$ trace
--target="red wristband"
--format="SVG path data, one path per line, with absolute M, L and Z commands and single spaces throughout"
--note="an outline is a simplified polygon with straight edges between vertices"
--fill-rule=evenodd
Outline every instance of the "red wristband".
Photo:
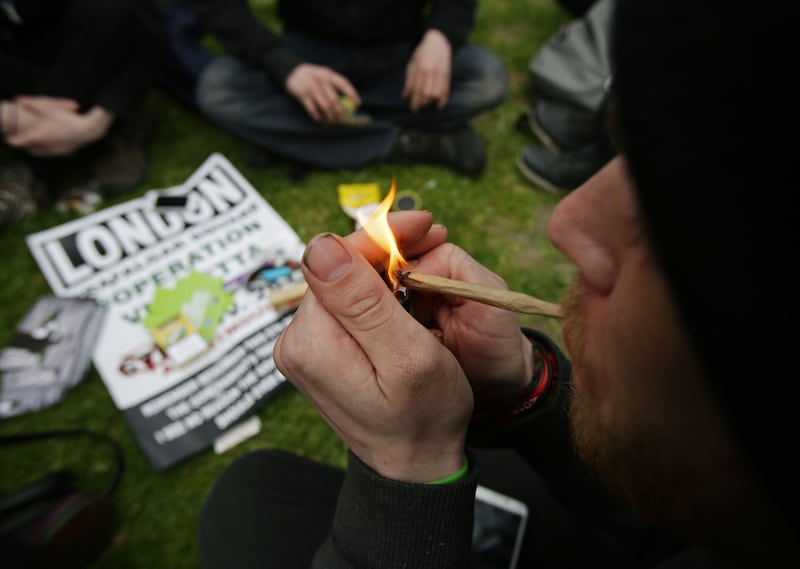
M 511 406 L 494 407 L 472 415 L 471 421 L 478 423 L 496 423 L 505 421 L 530 411 L 542 400 L 551 393 L 555 386 L 555 378 L 552 372 L 553 367 L 552 354 L 543 354 L 541 350 L 534 346 L 534 374 L 528 391 L 522 400 Z

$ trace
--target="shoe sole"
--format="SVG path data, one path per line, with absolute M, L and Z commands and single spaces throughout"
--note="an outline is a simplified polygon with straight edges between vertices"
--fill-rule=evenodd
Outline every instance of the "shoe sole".
M 531 110 L 528 114 L 528 118 L 529 126 L 534 135 L 539 139 L 546 148 L 556 153 L 564 151 L 546 131 L 537 120 L 535 115 L 535 111 Z
M 524 161 L 521 153 L 519 153 L 516 158 L 516 165 L 524 177 L 528 180 L 551 194 L 562 196 L 568 192 L 568 190 L 559 187 L 550 182 L 528 167 Z

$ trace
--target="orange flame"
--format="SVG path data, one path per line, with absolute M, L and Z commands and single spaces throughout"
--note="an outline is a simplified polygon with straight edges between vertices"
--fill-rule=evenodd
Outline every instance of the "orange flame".
M 400 251 L 395 237 L 389 225 L 387 216 L 396 195 L 396 180 L 393 178 L 389 192 L 374 211 L 366 215 L 359 215 L 359 221 L 371 239 L 390 255 L 387 269 L 387 273 L 390 283 L 395 287 L 397 283 L 397 272 L 407 263 Z

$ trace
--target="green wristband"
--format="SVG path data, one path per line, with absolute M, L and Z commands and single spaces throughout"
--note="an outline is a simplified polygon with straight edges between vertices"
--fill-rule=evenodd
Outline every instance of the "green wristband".
M 426 484 L 436 485 L 447 484 L 458 481 L 466 477 L 468 470 L 468 461 L 466 455 L 464 457 L 464 464 L 459 470 L 452 474 L 443 478 L 434 481 L 426 482 Z

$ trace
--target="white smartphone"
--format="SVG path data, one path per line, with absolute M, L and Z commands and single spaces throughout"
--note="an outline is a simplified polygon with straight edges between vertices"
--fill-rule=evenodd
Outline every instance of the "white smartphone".
M 476 494 L 472 549 L 473 566 L 477 569 L 515 569 L 517 564 L 528 519 L 528 508 L 526 504 L 516 499 L 483 486 L 478 485 Z

